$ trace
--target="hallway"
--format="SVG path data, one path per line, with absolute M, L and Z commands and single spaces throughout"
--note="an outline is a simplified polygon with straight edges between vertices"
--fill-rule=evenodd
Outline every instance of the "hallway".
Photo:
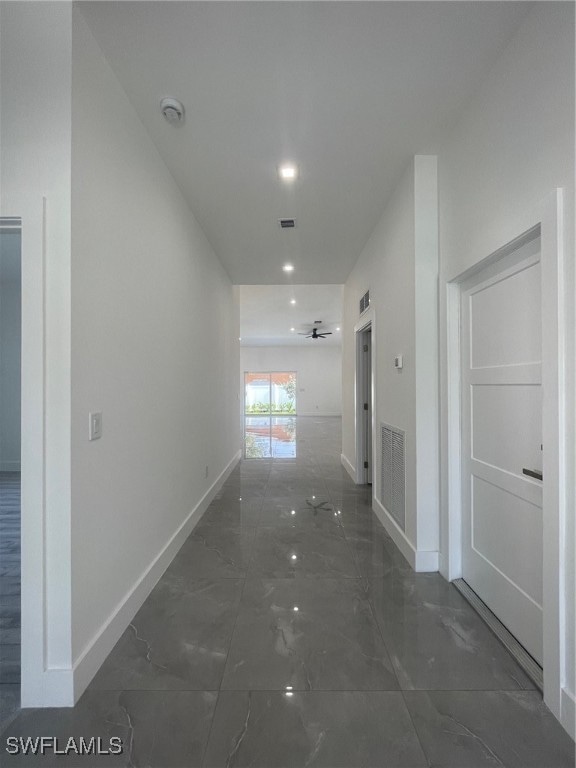
M 116 646 L 75 709 L 23 710 L 2 736 L 58 736 L 61 748 L 70 736 L 121 737 L 125 754 L 94 757 L 3 755 L 3 766 L 153 766 L 158 768 L 320 766 L 327 768 L 389 768 L 505 766 L 509 768 L 567 768 L 574 765 L 572 741 L 542 704 L 539 692 L 452 586 L 435 574 L 414 575 L 371 511 L 369 488 L 355 486 L 340 465 L 340 420 L 336 418 L 296 418 L 296 458 L 244 461 L 236 468 Z

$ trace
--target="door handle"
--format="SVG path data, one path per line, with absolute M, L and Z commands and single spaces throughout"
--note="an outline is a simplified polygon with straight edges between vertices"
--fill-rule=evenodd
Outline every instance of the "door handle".
M 523 474 L 532 477 L 541 481 L 542 481 L 543 477 L 542 471 L 523 468 Z

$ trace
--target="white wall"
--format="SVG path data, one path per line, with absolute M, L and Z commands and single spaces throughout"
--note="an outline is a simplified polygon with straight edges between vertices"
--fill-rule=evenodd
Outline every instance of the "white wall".
M 241 347 L 240 356 L 241 392 L 243 388 L 244 371 L 297 371 L 297 414 L 303 416 L 314 415 L 329 416 L 342 415 L 342 357 L 340 348 L 332 346 L 320 347 L 321 341 L 311 342 L 311 346 L 253 347 Z
M 343 454 L 354 468 L 356 463 L 355 408 L 354 404 L 355 362 L 354 326 L 359 320 L 359 300 L 369 289 L 371 305 L 375 313 L 377 342 L 376 355 L 377 367 L 374 372 L 378 383 L 374 405 L 379 419 L 405 430 L 414 438 L 415 432 L 415 414 L 413 410 L 415 391 L 414 349 L 415 344 L 414 283 L 414 234 L 413 221 L 414 199 L 414 167 L 411 163 L 387 206 L 381 219 L 344 286 L 343 313 Z M 407 507 L 415 507 L 414 443 L 413 439 L 407 442 Z M 391 368 L 391 362 L 396 354 L 404 354 L 404 368 L 400 374 Z
M 174 554 L 173 538 L 184 524 L 186 534 L 198 513 L 189 519 L 217 479 L 238 456 L 239 437 L 231 428 L 238 416 L 239 316 L 235 291 L 107 63 L 76 7 L 73 14 L 72 251 L 72 501 L 73 651 L 78 695 Z M 103 411 L 103 436 L 99 441 L 88 442 L 88 412 Z
M 515 223 L 524 219 L 559 187 L 565 188 L 565 248 L 567 271 L 562 289 L 567 322 L 566 357 L 568 365 L 566 380 L 568 394 L 566 430 L 567 474 L 563 490 L 566 494 L 566 518 L 562 535 L 565 546 L 566 574 L 560 574 L 566 589 L 564 604 L 566 614 L 565 648 L 561 662 L 561 681 L 564 691 L 548 692 L 547 702 L 574 736 L 574 601 L 574 489 L 576 485 L 574 459 L 574 152 L 574 6 L 570 3 L 547 3 L 536 5 L 493 68 L 451 134 L 447 136 L 439 152 L 441 276 L 440 304 L 442 335 L 443 471 L 442 478 L 442 508 L 446 510 L 448 501 L 447 466 L 447 418 L 446 283 L 491 253 L 495 243 L 503 245 L 516 235 Z M 442 571 L 448 575 L 448 528 L 445 519 L 442 534 Z
M 21 395 L 20 391 L 21 385 L 20 367 L 21 363 L 21 237 L 20 232 L 0 233 L 0 471 L 19 471 L 21 465 L 20 456 L 21 446 L 20 431 Z
M 70 631 L 70 187 L 71 162 L 71 3 L 1 3 L 1 157 L 2 177 L 1 216 L 22 216 L 22 702 L 24 706 L 46 703 L 66 704 L 72 695 Z
M 358 300 L 369 288 L 376 362 L 375 372 L 376 389 L 373 403 L 376 429 L 375 462 L 375 498 L 379 498 L 379 426 L 382 421 L 405 431 L 406 469 L 406 531 L 401 535 L 390 517 L 384 518 L 386 526 L 410 561 L 420 570 L 437 570 L 438 531 L 437 374 L 437 300 L 436 296 L 437 238 L 436 162 L 434 157 L 417 156 L 410 164 L 344 287 L 343 378 L 343 457 L 348 466 L 356 467 L 355 407 L 354 402 L 355 350 L 354 326 L 360 321 Z M 394 369 L 394 357 L 403 354 L 403 370 Z

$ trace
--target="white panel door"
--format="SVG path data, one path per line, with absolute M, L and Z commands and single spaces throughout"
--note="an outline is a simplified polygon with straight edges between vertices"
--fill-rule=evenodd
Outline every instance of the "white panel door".
M 462 290 L 462 439 L 463 475 L 463 577 L 494 613 L 536 660 L 542 664 L 542 552 L 543 548 L 542 481 L 537 477 L 542 467 L 541 316 L 540 241 L 537 237 L 510 256 L 471 278 Z

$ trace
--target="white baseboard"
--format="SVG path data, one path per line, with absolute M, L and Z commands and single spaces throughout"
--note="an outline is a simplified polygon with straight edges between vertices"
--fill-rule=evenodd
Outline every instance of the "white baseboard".
M 2 461 L 0 464 L 0 472 L 21 472 L 21 461 Z
M 356 469 L 345 455 L 341 453 L 341 463 L 348 473 L 354 482 L 356 482 Z
M 566 688 L 562 688 L 561 693 L 561 715 L 560 722 L 565 729 L 574 741 L 576 738 L 576 696 Z
M 415 572 L 438 572 L 439 556 L 438 551 L 433 551 L 417 550 L 409 539 L 378 499 L 374 498 L 373 505 L 373 510 L 396 545 Z
M 68 701 L 60 706 L 71 706 L 78 700 L 130 622 L 150 593 L 225 481 L 240 459 L 242 453 L 238 451 L 233 458 L 164 546 L 156 557 L 122 599 L 75 661 L 73 666 L 74 694 L 74 701 Z M 49 706 L 59 706 L 51 697 Z
M 36 674 L 27 675 L 26 667 L 22 665 L 22 677 L 21 690 L 23 694 L 21 702 L 21 708 L 36 707 L 69 707 L 74 705 L 74 690 L 73 671 L 68 668 L 57 669 L 53 668 L 37 671 Z
M 417 550 L 415 551 L 416 557 L 415 572 L 439 572 L 439 551 Z

